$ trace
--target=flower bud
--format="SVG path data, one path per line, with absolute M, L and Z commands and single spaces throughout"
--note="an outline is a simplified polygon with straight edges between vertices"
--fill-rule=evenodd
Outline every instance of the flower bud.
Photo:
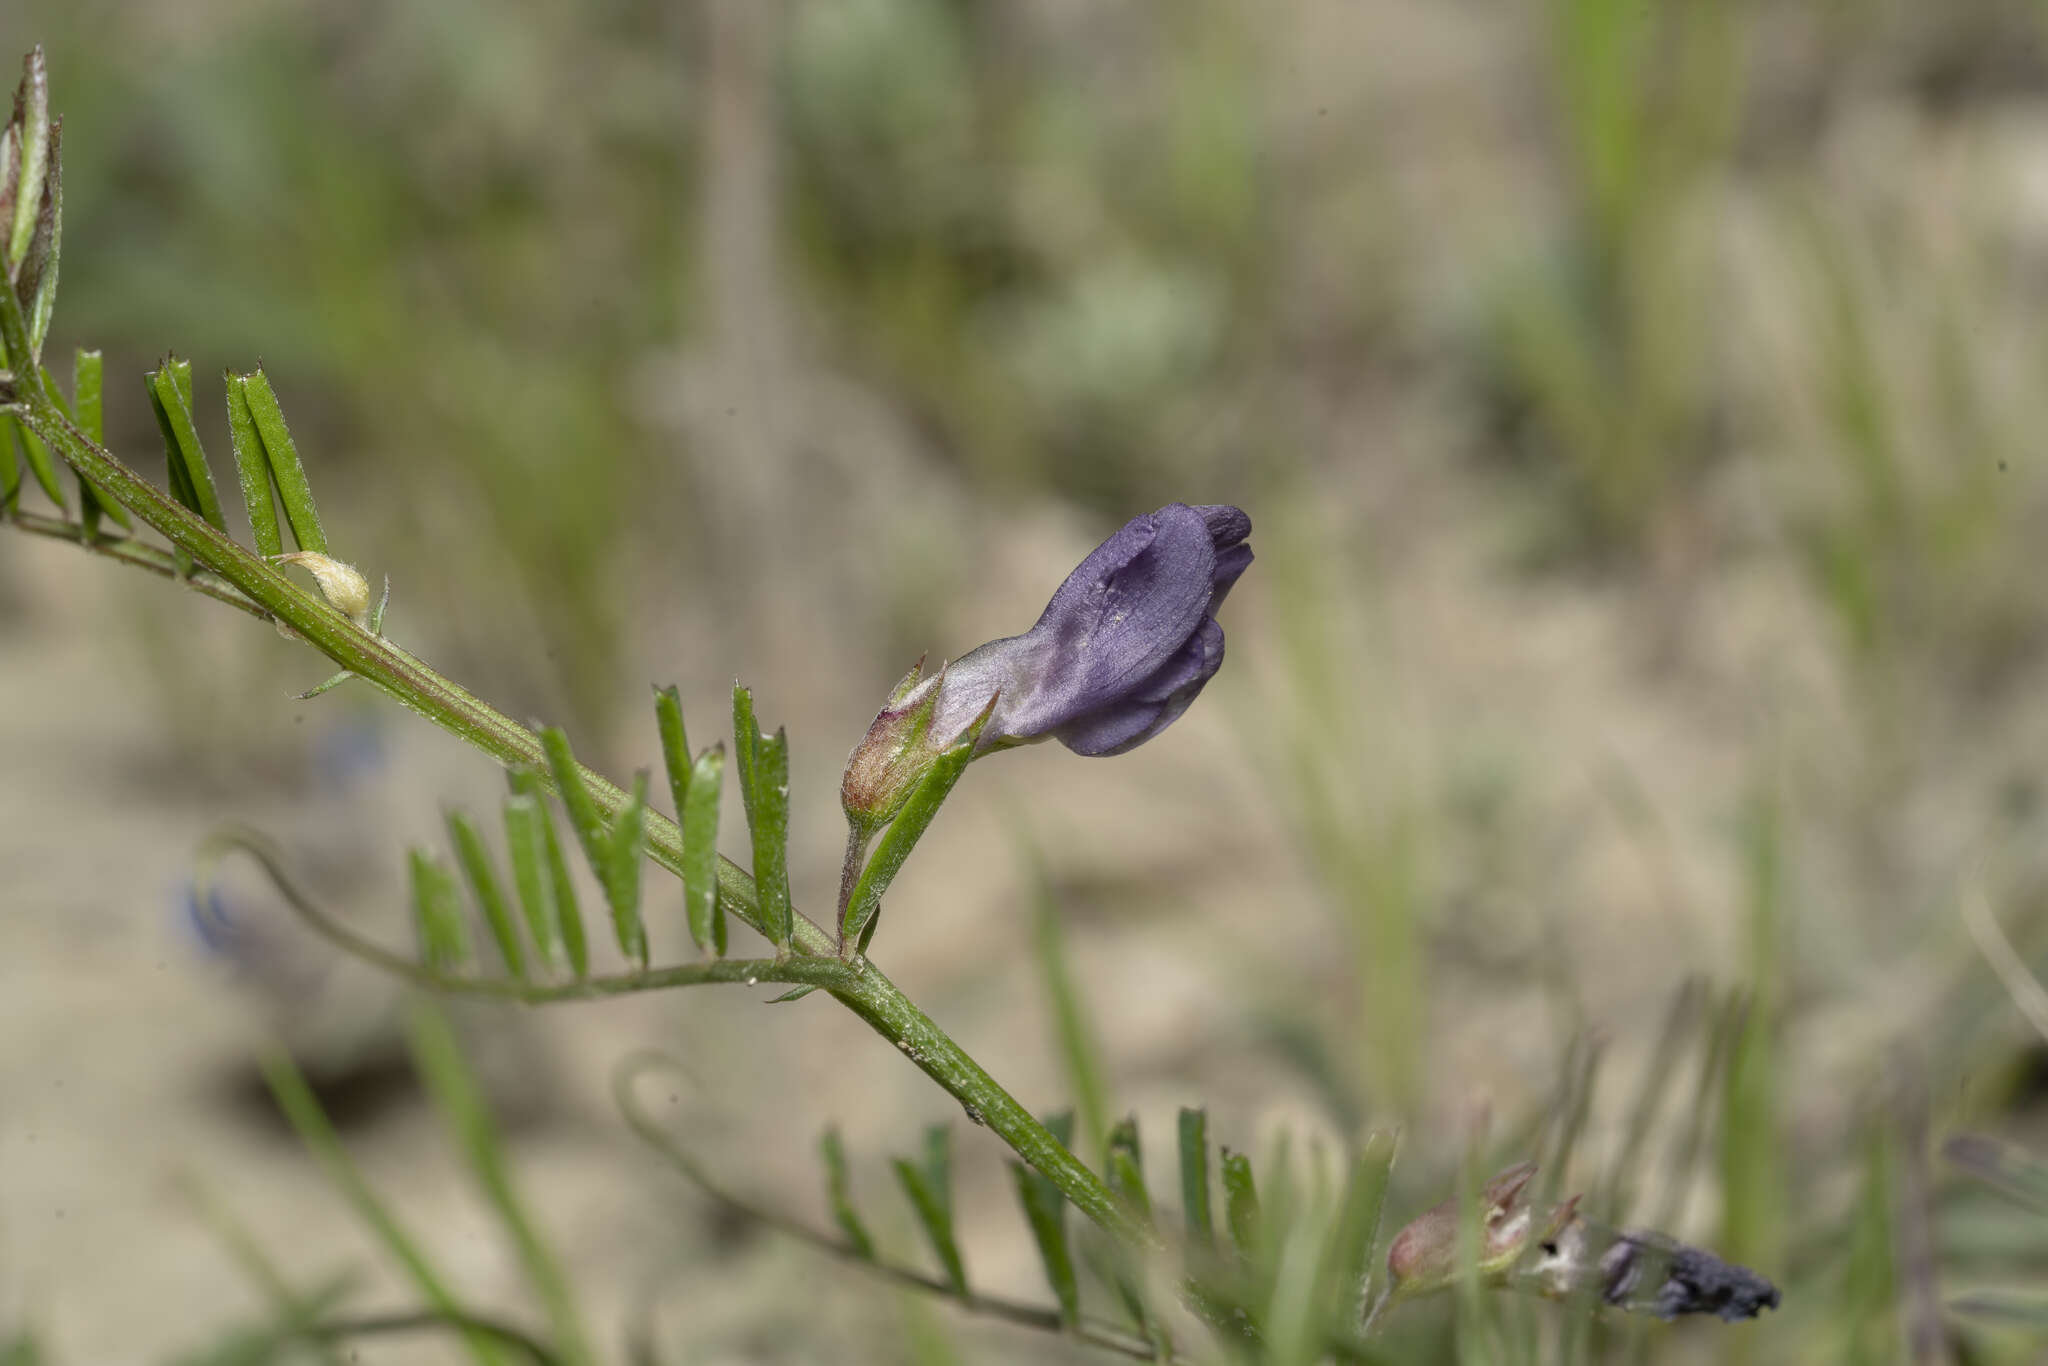
M 944 747 L 931 745 L 932 722 L 946 670 L 931 678 L 922 677 L 925 660 L 921 658 L 892 691 L 888 700 L 850 756 L 842 780 L 842 805 L 849 821 L 856 829 L 872 832 L 892 820 Z

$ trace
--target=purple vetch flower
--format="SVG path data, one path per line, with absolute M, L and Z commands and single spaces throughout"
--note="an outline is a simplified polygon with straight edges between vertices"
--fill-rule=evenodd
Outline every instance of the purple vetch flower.
M 986 710 L 976 755 L 1054 737 L 1080 755 L 1103 756 L 1125 752 L 1158 734 L 1183 713 L 1222 664 L 1225 637 L 1213 614 L 1252 560 L 1249 517 L 1237 507 L 1171 505 L 1131 520 L 1091 553 L 1057 590 L 1037 623 L 1023 635 L 990 641 L 926 677 L 920 664 L 898 686 L 849 761 L 841 793 L 850 821 L 876 829 L 892 817 L 936 756 L 959 741 Z

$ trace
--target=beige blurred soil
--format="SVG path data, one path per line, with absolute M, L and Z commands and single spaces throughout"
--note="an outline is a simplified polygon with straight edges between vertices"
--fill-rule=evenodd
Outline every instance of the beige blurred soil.
M 1040 746 L 977 765 L 892 893 L 874 961 L 1034 1111 L 1070 1102 L 1037 972 L 1020 821 L 1047 855 L 1081 989 L 1099 1024 L 1115 1106 L 1141 1117 L 1155 1189 L 1171 1189 L 1174 1111 L 1206 1104 L 1216 1141 L 1260 1150 L 1283 1124 L 1335 1147 L 1350 1138 L 1331 1092 L 1283 1039 L 1317 1039 L 1346 1093 L 1372 1101 L 1376 1056 L 1357 919 L 1319 879 L 1292 826 L 1275 732 L 1299 728 L 1337 775 L 1364 848 L 1410 816 L 1421 832 L 1421 1102 L 1405 1122 L 1401 1214 L 1436 1201 L 1435 1175 L 1482 1119 L 1506 1126 L 1547 1095 L 1575 1032 L 1606 1041 L 1609 1073 L 1586 1143 L 1604 1154 L 1668 1000 L 1687 977 L 1747 981 L 1742 819 L 1761 795 L 1777 801 L 1788 834 L 1787 989 L 1800 1011 L 1778 1059 L 1789 1144 L 1819 1150 L 1955 982 L 1984 982 L 1951 912 L 1993 804 L 2048 743 L 2039 687 L 2012 687 L 1995 714 L 1902 670 L 1896 748 L 1874 753 L 1872 713 L 1781 522 L 1778 452 L 1735 451 L 1627 572 L 1528 571 L 1525 486 L 1462 457 L 1469 419 L 1444 395 L 1304 368 L 1263 401 L 1302 467 L 1250 509 L 1259 561 L 1223 611 L 1230 659 L 1200 703 L 1157 742 L 1110 762 Z M 225 823 L 264 830 L 323 904 L 399 947 L 407 844 L 443 845 L 442 808 L 493 809 L 503 781 L 486 761 L 352 684 L 311 703 L 290 700 L 326 672 L 303 645 L 166 583 L 0 528 L 0 1320 L 29 1323 L 62 1366 L 164 1362 L 264 1313 L 263 1301 L 186 1191 L 194 1182 L 227 1207 L 300 1287 L 359 1272 L 365 1311 L 414 1303 L 360 1222 L 262 1102 L 251 1059 L 274 1037 L 357 1085 L 345 1141 L 368 1176 L 480 1307 L 541 1322 L 508 1244 L 404 1067 L 395 990 L 310 944 L 244 868 L 230 898 L 276 971 L 242 978 L 202 950 L 184 908 L 197 843 Z M 546 1010 L 464 1006 L 456 1018 L 506 1120 L 519 1183 L 572 1271 L 600 1352 L 621 1361 L 624 1325 L 649 1302 L 670 1363 L 898 1362 L 928 1316 L 975 1362 L 1086 1360 L 1058 1343 L 921 1306 L 787 1239 L 727 1221 L 631 1138 L 607 1097 L 611 1067 L 642 1046 L 684 1059 L 695 1084 L 655 1097 L 689 1147 L 734 1187 L 828 1228 L 815 1145 L 822 1125 L 840 1124 L 870 1222 L 904 1258 L 926 1257 L 886 1167 L 932 1121 L 953 1123 L 967 1264 L 982 1289 L 1047 1299 L 1002 1153 L 903 1058 L 822 997 L 766 1010 L 770 989 L 714 988 Z M 914 427 L 770 321 L 725 348 L 651 357 L 636 403 L 705 469 L 729 468 L 732 518 L 803 492 L 754 631 L 709 618 L 742 590 L 632 574 L 628 656 L 608 733 L 575 735 L 585 757 L 619 777 L 658 761 L 645 682 L 678 682 L 698 744 L 721 734 L 736 672 L 792 738 L 793 876 L 800 908 L 825 919 L 838 876 L 838 766 L 908 659 L 881 656 L 883 578 L 917 576 L 915 648 L 939 658 L 1026 627 L 1062 576 L 1111 527 L 1050 504 L 959 485 Z M 1319 210 L 1428 244 L 1391 290 L 1441 335 L 1546 193 L 1504 68 L 1527 35 L 1475 7 L 1332 3 L 1303 4 L 1276 57 L 1275 125 L 1312 175 L 1324 120 L 1384 130 L 1386 200 Z M 339 545 L 394 581 L 393 636 L 488 699 L 515 706 L 527 680 L 489 667 L 537 653 L 516 604 L 441 599 L 434 543 L 387 530 L 373 491 L 350 491 L 326 508 Z M 1829 155 L 1936 185 L 1965 157 L 1878 108 Z M 1969 171 L 1999 185 L 2043 185 L 2040 128 L 1987 137 Z M 1767 338 L 1783 260 L 1759 251 L 1729 301 Z M 1298 264 L 1283 311 L 1379 262 L 1334 248 Z M 1740 256 L 1764 208 L 1731 192 L 1701 208 L 1702 230 Z M 689 956 L 675 883 L 649 872 L 655 958 Z M 1335 716 L 1306 711 L 1294 653 L 1304 633 L 1327 660 Z M 1855 1172 L 1790 1191 L 1792 1228 L 1840 1210 Z M 368 1338 L 350 1348 L 364 1364 L 451 1360 L 446 1344 Z M 1711 1235 L 1715 1192 L 1689 1176 L 1680 1234 Z M 1763 341 L 1735 367 L 1760 391 L 1779 360 Z

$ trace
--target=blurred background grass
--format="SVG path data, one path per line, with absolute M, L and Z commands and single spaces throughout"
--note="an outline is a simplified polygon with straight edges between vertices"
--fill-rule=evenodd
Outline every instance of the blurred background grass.
M 1922 1162 L 1898 1097 L 1924 1087 L 1936 1137 L 1965 1124 L 2039 1137 L 2044 1054 L 1974 956 L 1954 911 L 1962 886 L 1981 885 L 2030 962 L 2047 959 L 2047 479 L 2036 436 L 2048 414 L 2048 16 L 2031 0 L 1531 3 L 873 0 L 332 5 L 19 0 L 0 17 L 0 51 L 46 45 L 65 130 L 68 247 L 56 341 L 107 347 L 111 444 L 148 467 L 158 441 L 135 378 L 169 348 L 208 376 L 262 359 L 283 395 L 342 555 L 394 582 L 393 634 L 513 713 L 555 720 L 615 771 L 653 760 L 645 682 L 678 680 L 702 733 L 737 671 L 794 736 L 800 900 L 830 897 L 838 759 L 908 662 L 1023 628 L 1077 556 L 1124 517 L 1174 499 L 1246 505 L 1260 562 L 1226 610 L 1231 666 L 1173 733 L 1111 766 L 1035 751 L 981 769 L 894 898 L 878 959 L 1034 1107 L 1067 1099 L 1050 1009 L 1025 961 L 1039 847 L 1116 1110 L 1136 1108 L 1163 1147 L 1174 1105 L 1207 1101 L 1223 1141 L 1251 1147 L 1283 1121 L 1342 1140 L 1366 1122 L 1404 1126 L 1407 1208 L 1438 1198 L 1463 1135 L 1541 1110 L 1578 1037 L 1605 1043 L 1574 1189 L 1604 1170 L 1678 984 L 1696 973 L 1743 994 L 1711 1101 L 1664 1112 L 1635 1207 L 1779 1279 L 1787 1307 L 1759 1327 L 1653 1330 L 1615 1346 L 1667 1360 L 1890 1361 L 1901 1357 L 1892 1203 Z M 200 1344 L 256 1302 L 167 1179 L 190 1168 L 310 1273 L 370 1256 L 305 1159 L 239 1101 L 256 1020 L 285 1017 L 373 1099 L 356 1118 L 364 1165 L 440 1230 L 479 1299 L 511 1304 L 517 1271 L 479 1235 L 400 1065 L 380 1081 L 383 997 L 225 987 L 177 923 L 178 884 L 197 836 L 224 819 L 256 820 L 289 844 L 332 904 L 394 924 L 402 846 L 496 778 L 365 696 L 286 703 L 321 673 L 300 649 L 56 546 L 0 538 L 0 673 L 12 782 L 6 784 L 0 1299 L 66 1361 L 154 1359 Z M 681 1044 L 701 1071 L 696 1140 L 799 1209 L 819 1208 L 808 1135 L 835 1116 L 869 1182 L 938 1110 L 913 1075 L 807 1004 L 764 1024 L 735 996 L 469 1021 L 504 1066 L 514 1157 L 605 1325 L 671 1260 L 660 1315 L 706 1361 L 1067 1359 L 1062 1348 L 967 1324 L 715 1221 L 630 1149 L 602 1101 L 602 1068 L 637 1040 Z M 2048 1252 L 1936 1178 L 1946 1273 L 2037 1275 Z M 992 1151 L 961 1157 L 976 1274 L 1031 1289 L 1031 1258 Z M 2029 1340 L 1971 1330 L 1973 1361 L 2035 1360 Z M 775 1288 L 791 1274 L 824 1286 L 800 1315 Z

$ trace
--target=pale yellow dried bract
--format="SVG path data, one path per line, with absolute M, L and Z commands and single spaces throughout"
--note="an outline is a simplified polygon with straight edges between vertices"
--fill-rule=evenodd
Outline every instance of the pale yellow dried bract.
M 363 574 L 353 566 L 326 555 L 314 552 L 298 551 L 271 557 L 274 563 L 300 565 L 312 573 L 325 599 L 361 627 L 368 625 L 371 602 L 369 583 Z

